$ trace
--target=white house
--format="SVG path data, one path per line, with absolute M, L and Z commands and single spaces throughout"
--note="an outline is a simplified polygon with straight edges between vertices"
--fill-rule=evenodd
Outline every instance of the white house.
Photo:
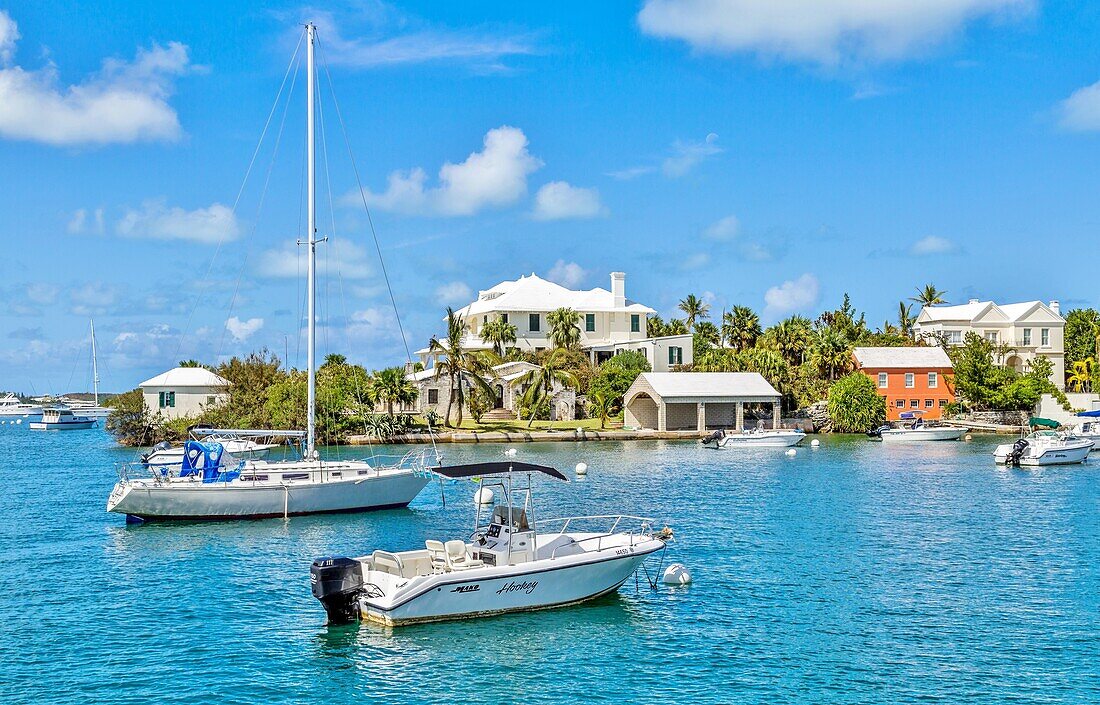
M 1008 351 L 1003 360 L 1004 366 L 1023 372 L 1028 361 L 1041 356 L 1049 359 L 1053 366 L 1051 381 L 1061 390 L 1064 386 L 1065 373 L 1064 350 L 1064 334 L 1065 320 L 1061 317 L 1058 300 L 1048 304 L 1038 301 L 1004 304 L 973 299 L 962 305 L 941 305 L 924 307 L 917 318 L 915 329 L 917 335 L 934 340 L 943 340 L 949 345 L 961 345 L 969 332 L 974 332 L 995 344 L 1007 346 Z
M 203 408 L 215 405 L 227 399 L 230 382 L 216 374 L 202 367 L 177 367 L 145 381 L 140 384 L 146 409 L 152 414 L 160 414 L 170 419 L 197 415 Z
M 495 403 L 494 409 L 489 414 L 490 418 L 505 419 L 517 417 L 520 410 L 520 398 L 528 386 L 518 382 L 526 373 L 538 368 L 530 362 L 514 361 L 496 365 L 484 378 L 494 391 Z M 442 417 L 446 414 L 448 402 L 451 395 L 450 380 L 445 376 L 437 377 L 434 368 L 410 373 L 405 376 L 416 385 L 419 393 L 416 401 L 396 409 L 400 413 L 413 413 L 422 414 L 433 410 Z M 574 390 L 563 387 L 560 383 L 554 381 L 550 395 L 550 412 L 552 420 L 573 420 L 576 416 L 576 394 Z M 474 382 L 464 378 L 462 382 L 467 399 L 474 388 Z M 468 408 L 463 408 L 463 413 L 469 417 Z
M 646 355 L 655 371 L 666 371 L 674 365 L 687 365 L 692 363 L 691 335 L 649 339 L 646 330 L 647 319 L 656 310 L 625 298 L 625 273 L 613 272 L 610 276 L 611 289 L 596 288 L 580 291 L 571 290 L 532 274 L 513 281 L 505 281 L 479 293 L 476 300 L 456 311 L 465 324 L 464 348 L 473 350 L 492 348 L 480 338 L 481 327 L 493 320 L 502 319 L 516 327 L 516 349 L 537 352 L 551 347 L 547 314 L 559 308 L 570 308 L 580 314 L 580 346 L 597 365 L 621 350 L 640 350 Z M 430 367 L 432 355 L 427 347 L 416 352 L 426 367 Z

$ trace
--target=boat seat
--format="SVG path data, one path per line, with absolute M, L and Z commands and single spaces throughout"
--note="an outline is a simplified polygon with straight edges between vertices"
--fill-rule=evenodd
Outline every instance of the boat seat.
M 402 575 L 403 564 L 399 556 L 385 551 L 375 550 L 371 556 L 371 564 L 374 570 L 400 576 Z
M 425 546 L 434 567 L 444 568 L 447 564 L 445 543 L 437 540 L 425 540 Z
M 445 555 L 447 567 L 451 570 L 461 570 L 483 566 L 485 564 L 480 560 L 474 559 L 468 554 L 465 542 L 460 540 L 453 540 L 445 543 Z

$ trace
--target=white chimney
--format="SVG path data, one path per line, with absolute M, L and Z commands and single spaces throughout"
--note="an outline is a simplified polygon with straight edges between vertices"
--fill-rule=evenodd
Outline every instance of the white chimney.
M 611 292 L 613 296 L 613 306 L 617 308 L 625 307 L 625 273 L 621 272 L 611 272 Z
M 1060 316 L 1060 304 L 1058 300 L 1051 300 L 1049 303 L 1049 308 L 1056 314 Z

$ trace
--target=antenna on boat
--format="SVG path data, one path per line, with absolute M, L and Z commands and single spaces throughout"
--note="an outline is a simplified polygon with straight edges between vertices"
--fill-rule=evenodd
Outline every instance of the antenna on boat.
M 315 367 L 316 341 L 316 249 L 315 176 L 315 145 L 314 104 L 315 88 L 314 59 L 316 26 L 310 21 L 306 24 L 307 42 L 307 194 L 308 211 L 307 234 L 308 257 L 307 280 L 308 301 L 307 308 L 307 365 L 308 369 L 307 394 L 307 424 L 306 457 L 313 460 L 315 453 L 316 409 L 316 371 Z

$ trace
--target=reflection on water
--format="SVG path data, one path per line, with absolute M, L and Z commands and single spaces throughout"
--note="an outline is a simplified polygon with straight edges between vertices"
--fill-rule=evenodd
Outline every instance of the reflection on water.
M 696 578 L 692 586 L 651 590 L 644 579 L 586 606 L 393 629 L 367 625 L 328 626 L 309 589 L 309 564 L 315 557 L 420 546 L 424 540 L 467 536 L 474 516 L 472 482 L 450 483 L 430 486 L 407 510 L 265 521 L 129 526 L 103 510 L 121 452 L 100 432 L 36 435 L 9 429 L 0 433 L 0 448 L 21 467 L 2 469 L 7 491 L 0 493 L 0 536 L 8 588 L 0 599 L 0 703 L 277 703 L 309 700 L 387 702 L 841 702 L 1100 702 L 1100 650 L 1100 464 L 1035 470 L 997 469 L 990 454 L 1000 439 L 978 436 L 971 443 L 881 444 L 856 436 L 824 438 L 820 448 L 800 447 L 793 458 L 779 451 L 716 452 L 690 442 L 518 444 L 518 459 L 557 466 L 570 476 L 577 461 L 589 464 L 589 475 L 566 484 L 535 478 L 538 518 L 618 512 L 652 517 L 677 531 L 664 562 L 687 564 Z M 443 446 L 451 463 L 499 458 L 501 446 Z M 367 449 L 344 449 L 352 458 L 370 455 Z

